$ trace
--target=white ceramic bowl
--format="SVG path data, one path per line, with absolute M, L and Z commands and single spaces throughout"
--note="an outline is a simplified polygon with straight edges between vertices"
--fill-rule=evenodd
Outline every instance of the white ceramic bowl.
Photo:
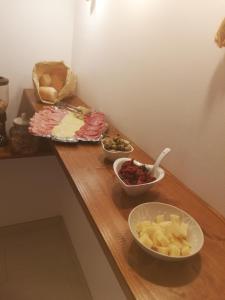
M 178 261 L 186 259 L 193 256 L 200 251 L 204 243 L 204 236 L 202 231 L 199 225 L 194 218 L 192 218 L 189 214 L 182 210 L 174 206 L 158 202 L 152 202 L 148 203 L 144 203 L 136 207 L 130 212 L 128 220 L 129 227 L 132 234 L 134 238 L 138 245 L 142 248 L 148 253 L 153 256 L 160 259 L 170 261 Z M 165 255 L 153 250 L 146 247 L 139 241 L 137 232 L 136 231 L 136 226 L 139 222 L 147 220 L 153 221 L 155 217 L 160 214 L 165 214 L 165 219 L 169 218 L 169 214 L 174 214 L 179 215 L 182 221 L 188 224 L 188 234 L 187 239 L 191 246 L 191 253 L 186 256 L 171 256 Z
M 115 173 L 118 179 L 121 186 L 128 195 L 132 196 L 136 196 L 144 193 L 158 182 L 164 178 L 165 173 L 163 169 L 159 167 L 156 170 L 156 180 L 148 183 L 135 185 L 128 185 L 121 179 L 119 175 L 119 171 L 123 163 L 132 159 L 128 158 L 119 158 L 114 162 L 113 167 Z M 146 168 L 150 170 L 152 169 L 153 165 L 146 165 L 145 163 Z M 134 159 L 134 163 L 138 165 L 143 165 L 143 164 L 135 160 Z
M 126 157 L 128 157 L 133 151 L 134 149 L 131 145 L 131 150 L 129 151 L 124 151 L 108 150 L 106 149 L 102 140 L 101 141 L 102 148 L 105 158 L 106 158 L 111 161 L 114 161 L 119 158 Z

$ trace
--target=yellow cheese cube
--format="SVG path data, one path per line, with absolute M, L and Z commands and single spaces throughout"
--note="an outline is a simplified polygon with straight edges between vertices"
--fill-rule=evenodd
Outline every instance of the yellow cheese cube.
M 172 224 L 172 222 L 170 221 L 163 221 L 159 223 L 160 227 L 165 228 L 166 228 Z
M 164 221 L 164 215 L 162 214 L 158 215 L 157 215 L 155 219 L 155 222 L 158 223 L 159 223 Z
M 155 248 L 157 249 L 156 250 L 160 253 L 165 254 L 163 255 L 168 255 L 169 254 L 168 247 L 164 247 L 160 246 Z
M 153 241 L 154 245 L 159 246 L 168 246 L 169 242 L 169 241 L 162 231 L 163 230 L 157 230 L 154 235 L 153 237 Z
M 173 222 L 179 223 L 180 221 L 180 216 L 173 214 L 170 215 L 170 220 Z
M 185 256 L 189 255 L 191 251 L 191 247 L 189 246 L 185 246 L 181 248 L 181 255 L 184 256 Z
M 177 238 L 181 238 L 183 237 L 181 233 L 180 224 L 179 224 L 175 222 L 176 223 L 172 223 L 171 228 L 171 233 Z
M 147 234 L 143 234 L 140 238 L 141 239 L 139 239 L 142 244 L 148 248 L 151 248 L 153 246 L 153 242 L 152 241 Z
M 183 246 L 182 241 L 179 239 L 175 237 L 171 240 L 172 244 L 173 244 L 179 248 L 180 250 Z
M 138 234 L 140 234 L 146 232 L 147 228 L 149 228 L 150 225 L 151 227 L 151 222 L 149 221 L 143 221 L 139 223 L 136 225 L 136 230 Z
M 182 238 L 187 238 L 188 224 L 187 224 L 183 222 L 182 222 L 180 226 L 180 236 L 184 237 Z
M 169 255 L 172 256 L 180 256 L 180 250 L 176 245 L 172 244 L 171 243 L 168 247 L 169 251 Z

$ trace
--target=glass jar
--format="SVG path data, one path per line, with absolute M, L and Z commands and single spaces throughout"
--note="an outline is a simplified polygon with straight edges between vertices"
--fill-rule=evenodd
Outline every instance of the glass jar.
M 20 117 L 15 118 L 13 122 L 13 126 L 9 129 L 10 143 L 11 151 L 16 154 L 21 155 L 31 155 L 37 152 L 38 148 L 38 138 L 30 134 L 28 128 L 29 124 L 29 120 L 27 118 L 25 113 L 22 113 Z
M 0 146 L 5 146 L 7 142 L 6 130 L 5 125 L 7 117 L 6 116 L 6 110 L 8 105 L 9 97 L 9 80 L 6 78 L 0 76 Z

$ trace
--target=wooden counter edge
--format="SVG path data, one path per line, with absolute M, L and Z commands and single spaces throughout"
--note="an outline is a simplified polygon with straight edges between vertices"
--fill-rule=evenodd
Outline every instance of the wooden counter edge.
M 58 153 L 55 148 L 55 154 L 58 161 L 62 167 L 68 180 L 71 187 L 75 195 L 76 199 L 78 199 L 79 203 L 81 206 L 94 232 L 96 237 L 98 240 L 105 255 L 117 278 L 118 282 L 127 298 L 127 299 L 132 300 L 136 300 L 135 296 L 132 292 L 126 280 L 119 269 L 119 268 L 111 252 L 104 239 L 104 238 L 99 230 L 97 225 L 92 216 L 81 195 L 79 191 L 75 185 L 73 180 L 70 174 L 64 164 Z

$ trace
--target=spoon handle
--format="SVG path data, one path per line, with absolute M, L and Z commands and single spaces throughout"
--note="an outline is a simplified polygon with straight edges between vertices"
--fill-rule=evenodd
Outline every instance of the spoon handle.
M 153 176 L 157 176 L 154 174 L 156 174 L 156 170 L 159 166 L 161 161 L 171 150 L 170 148 L 165 148 L 160 154 L 156 160 L 152 168 L 151 173 Z

